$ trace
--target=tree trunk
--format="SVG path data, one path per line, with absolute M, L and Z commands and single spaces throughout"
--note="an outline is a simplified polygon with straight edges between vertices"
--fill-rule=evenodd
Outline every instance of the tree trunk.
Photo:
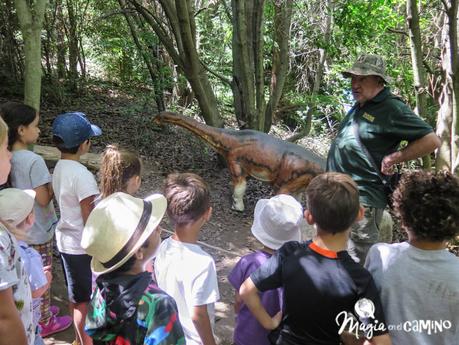
M 158 91 L 155 87 L 155 80 L 159 77 L 151 58 L 147 55 L 146 51 L 142 45 L 137 34 L 136 24 L 131 15 L 126 12 L 127 7 L 125 0 L 118 0 L 119 5 L 123 10 L 123 14 L 125 18 L 131 33 L 133 39 L 138 51 L 139 51 L 146 66 L 149 72 L 152 83 L 153 89 L 153 93 L 157 107 L 158 113 L 165 110 L 162 94 L 161 95 L 157 93 Z
M 414 85 L 416 98 L 416 107 L 415 112 L 422 118 L 426 119 L 427 89 L 427 82 L 426 73 L 423 64 L 423 57 L 421 35 L 419 23 L 419 17 L 417 5 L 417 0 L 407 0 L 407 22 L 409 30 L 411 56 L 413 68 Z M 431 163 L 430 155 L 427 155 L 422 158 L 424 169 L 430 169 L 432 164 Z
M 319 57 L 313 85 L 311 93 L 311 96 L 315 96 L 319 93 L 324 71 L 325 65 L 327 58 L 327 52 L 326 47 L 328 47 L 330 43 L 333 26 L 334 3 L 333 0 L 327 0 L 325 4 L 325 10 L 326 16 L 324 17 L 325 21 L 324 32 L 324 46 L 319 48 L 318 51 Z M 310 133 L 312 126 L 312 119 L 316 106 L 315 102 L 313 101 L 314 97 L 310 97 L 311 102 L 306 113 L 305 120 L 304 128 L 299 132 L 286 139 L 287 141 L 291 142 L 295 142 L 306 136 Z
M 273 50 L 273 64 L 271 75 L 270 96 L 265 113 L 265 124 L 264 128 L 265 132 L 269 132 L 272 122 L 274 111 L 276 110 L 282 94 L 288 70 L 289 62 L 289 45 L 290 31 L 292 12 L 292 0 L 288 0 L 284 1 L 275 1 L 274 34 L 274 40 L 275 44 Z
M 206 123 L 215 127 L 222 127 L 223 123 L 218 112 L 217 101 L 214 93 L 204 68 L 200 60 L 196 45 L 196 34 L 194 14 L 194 10 L 190 0 L 158 0 L 167 20 L 167 29 L 164 25 L 164 19 L 159 17 L 155 11 L 151 11 L 141 5 L 139 1 L 135 0 L 129 0 L 154 31 L 175 63 L 184 74 L 191 86 L 199 105 L 203 117 Z
M 3 23 L 0 38 L 0 48 L 4 55 L 0 58 L 1 69 L 5 75 L 10 76 L 11 80 L 17 82 L 23 78 L 23 72 L 24 68 L 22 59 L 20 58 L 19 47 L 18 43 L 15 37 L 16 31 L 16 25 L 15 16 L 11 10 L 13 5 L 11 0 L 4 1 L 4 6 L 0 11 L 1 16 L 0 19 Z
M 232 18 L 233 34 L 232 50 L 233 56 L 233 75 L 232 88 L 233 92 L 235 113 L 240 127 L 245 128 L 250 128 L 262 131 L 265 131 L 265 110 L 266 104 L 264 96 L 263 41 L 262 29 L 263 25 L 263 12 L 264 0 L 245 1 L 243 0 L 232 0 L 232 8 L 233 14 Z
M 68 32 L 69 56 L 69 75 L 70 87 L 72 91 L 77 91 L 78 71 L 78 57 L 79 53 L 77 31 L 77 20 L 76 16 L 73 2 L 71 0 L 67 0 L 67 7 L 69 23 Z
M 437 133 L 441 139 L 441 147 L 439 147 L 436 165 L 437 169 L 447 169 L 456 174 L 458 173 L 459 163 L 459 137 L 458 118 L 459 94 L 459 72 L 458 49 L 457 26 L 458 0 L 446 0 L 443 2 L 446 15 L 443 29 L 442 52 L 441 56 L 443 73 L 444 75 L 442 92 L 440 96 L 440 109 L 438 114 L 437 127 Z
M 57 71 L 58 79 L 64 79 L 66 75 L 66 57 L 67 49 L 65 39 L 65 24 L 64 17 L 62 9 L 62 0 L 56 0 L 56 32 L 57 40 L 56 44 L 57 48 Z
M 44 13 L 47 4 L 47 0 L 37 0 L 31 4 L 25 0 L 15 0 L 16 9 L 24 41 L 25 63 L 25 71 L 24 102 L 34 108 L 38 111 L 40 107 L 41 87 L 41 77 L 42 73 L 41 62 L 41 30 L 43 25 Z

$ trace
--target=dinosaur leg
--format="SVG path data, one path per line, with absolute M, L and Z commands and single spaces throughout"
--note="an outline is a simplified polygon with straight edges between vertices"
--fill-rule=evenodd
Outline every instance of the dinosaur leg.
M 236 210 L 237 211 L 244 211 L 244 205 L 243 198 L 245 194 L 247 184 L 246 181 L 245 177 L 241 177 L 236 180 L 235 182 L 233 179 L 234 188 L 233 193 L 233 200 L 232 209 Z
M 244 211 L 244 205 L 243 198 L 245 194 L 247 184 L 246 181 L 246 176 L 243 171 L 240 165 L 228 157 L 228 166 L 232 177 L 233 187 L 233 192 L 232 199 L 233 197 L 232 209 L 239 211 Z

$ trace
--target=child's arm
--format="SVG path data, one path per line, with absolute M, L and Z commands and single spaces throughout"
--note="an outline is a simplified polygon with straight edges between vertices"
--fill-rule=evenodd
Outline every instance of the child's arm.
M 27 345 L 27 340 L 24 327 L 15 304 L 13 296 L 12 288 L 10 288 L 0 291 L 0 305 L 2 306 L 0 309 L 0 345 L 11 345 L 9 344 Z
M 39 288 L 32 291 L 32 298 L 39 298 L 49 289 L 52 279 L 51 266 L 45 266 L 44 268 L 43 266 L 43 271 L 46 277 L 47 281 L 47 283 L 43 286 Z
M 235 296 L 234 309 L 235 313 L 238 313 L 243 303 L 243 302 L 239 293 L 240 292 L 236 290 L 235 292 Z
M 258 294 L 258 290 L 250 277 L 244 281 L 239 291 L 240 296 L 251 312 L 263 327 L 268 330 L 272 330 L 278 327 L 281 321 L 282 317 L 281 311 L 273 317 L 270 316 L 265 309 L 262 304 L 260 298 Z
M 54 195 L 54 194 L 51 183 L 49 183 L 37 187 L 33 189 L 36 193 L 35 199 L 40 206 L 44 207 L 48 205 L 51 201 Z
M 202 305 L 200 306 L 195 306 L 193 309 L 192 321 L 201 339 L 203 345 L 217 345 L 214 338 L 210 321 L 207 309 L 207 305 Z
M 80 205 L 83 222 L 83 224 L 86 224 L 86 221 L 94 207 L 94 200 L 96 196 L 97 195 L 92 195 L 80 201 Z

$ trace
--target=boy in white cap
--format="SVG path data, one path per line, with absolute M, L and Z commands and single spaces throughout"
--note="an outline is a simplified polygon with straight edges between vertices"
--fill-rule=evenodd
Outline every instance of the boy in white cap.
M 28 246 L 25 240 L 27 231 L 32 228 L 35 220 L 34 213 L 34 202 L 36 193 L 32 190 L 22 190 L 14 188 L 9 188 L 0 191 L 0 219 L 8 224 L 12 234 L 16 237 L 19 247 L 19 252 L 24 264 L 25 269 L 27 273 L 33 300 L 33 322 L 35 330 L 35 345 L 40 345 L 44 344 L 43 340 L 40 335 L 40 329 L 38 323 L 40 319 L 40 312 L 41 296 L 49 289 L 52 278 L 50 267 L 43 267 L 40 254 L 34 249 Z M 63 327 L 62 331 L 71 325 L 72 321 L 69 316 L 63 316 L 58 318 L 60 323 Z
M 253 235 L 263 244 L 263 248 L 242 257 L 228 276 L 228 280 L 235 289 L 235 310 L 237 314 L 233 340 L 235 345 L 249 345 L 253 344 L 264 345 L 269 345 L 268 332 L 256 319 L 241 299 L 238 292 L 241 285 L 249 276 L 271 257 L 273 253 L 287 241 L 299 241 L 301 236 L 301 229 L 305 226 L 302 205 L 290 195 L 281 194 L 268 199 L 261 199 L 257 202 L 254 213 L 254 221 L 251 230 Z M 268 313 L 273 316 L 282 310 L 282 288 L 265 291 L 260 296 L 261 302 Z
M 165 197 L 160 194 L 155 194 L 143 200 L 122 192 L 117 192 L 100 201 L 89 216 L 84 231 L 81 244 L 87 253 L 92 256 L 91 269 L 99 275 L 97 279 L 97 288 L 92 296 L 86 321 L 85 331 L 98 344 L 125 344 L 138 345 L 142 344 L 183 345 L 185 340 L 182 328 L 179 322 L 176 303 L 171 297 L 157 287 L 153 281 L 151 273 L 146 270 L 146 265 L 155 255 L 161 241 L 159 224 L 166 210 L 167 203 Z

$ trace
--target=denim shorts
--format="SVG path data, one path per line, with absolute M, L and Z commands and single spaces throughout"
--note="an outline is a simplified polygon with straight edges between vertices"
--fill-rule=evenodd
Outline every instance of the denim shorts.
M 73 303 L 81 303 L 90 301 L 92 290 L 92 274 L 90 266 L 91 256 L 84 254 L 79 255 L 60 253 L 62 265 L 63 267 L 65 280 L 68 292 L 69 301 Z

